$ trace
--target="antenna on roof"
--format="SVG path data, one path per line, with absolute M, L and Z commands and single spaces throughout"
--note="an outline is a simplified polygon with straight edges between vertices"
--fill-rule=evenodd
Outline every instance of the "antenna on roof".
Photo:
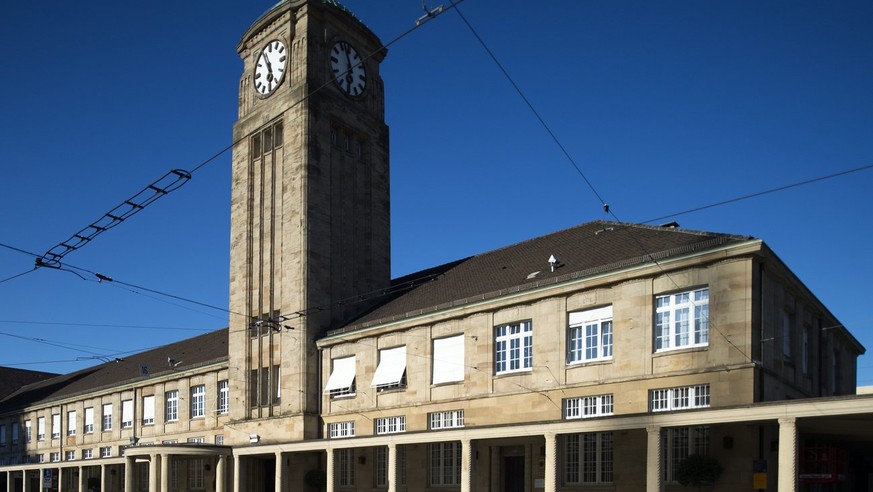
M 551 272 L 555 272 L 556 269 L 559 265 L 559 261 L 555 255 L 550 255 L 548 262 L 549 263 Z

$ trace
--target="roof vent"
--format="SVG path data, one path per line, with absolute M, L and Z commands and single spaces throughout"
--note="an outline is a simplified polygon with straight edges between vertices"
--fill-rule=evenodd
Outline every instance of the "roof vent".
M 659 227 L 664 228 L 668 228 L 672 229 L 680 227 L 679 223 L 675 221 L 671 221 L 671 222 L 664 223 L 659 225 Z
M 536 271 L 531 273 L 525 278 L 528 280 L 535 278 L 541 271 Z
M 554 272 L 559 264 L 559 261 L 555 255 L 550 255 L 548 262 L 549 263 L 551 272 Z

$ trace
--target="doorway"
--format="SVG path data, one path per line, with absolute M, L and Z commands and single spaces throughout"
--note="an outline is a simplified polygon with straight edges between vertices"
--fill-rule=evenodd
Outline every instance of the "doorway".
M 507 456 L 503 458 L 503 468 L 502 472 L 503 492 L 524 492 L 525 488 L 525 456 Z

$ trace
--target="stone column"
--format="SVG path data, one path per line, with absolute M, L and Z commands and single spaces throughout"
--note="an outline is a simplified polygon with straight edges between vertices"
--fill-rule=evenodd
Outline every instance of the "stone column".
M 326 492 L 334 492 L 335 487 L 334 466 L 335 457 L 334 456 L 334 452 L 331 448 L 327 450 L 326 469 Z
M 106 491 L 107 491 L 106 482 L 106 465 L 101 464 L 100 467 L 100 488 L 101 492 Z
M 162 467 L 161 459 L 161 455 L 152 453 L 154 454 L 150 454 L 149 471 L 149 492 L 159 492 L 162 490 L 159 481 L 159 474 Z
M 78 492 L 87 492 L 86 484 L 85 469 L 83 466 L 78 466 Z
M 471 492 L 472 488 L 472 445 L 470 439 L 461 439 L 461 492 Z
M 23 488 L 23 492 L 30 492 L 30 487 L 29 482 L 27 479 L 27 470 L 23 470 L 22 473 Z M 39 471 L 39 473 L 41 473 L 41 469 L 37 471 Z
M 233 459 L 234 467 L 234 471 L 233 475 L 234 479 L 233 490 L 235 492 L 242 492 L 241 485 L 243 481 L 243 477 L 241 467 L 241 457 L 238 455 L 234 455 Z
M 226 492 L 227 489 L 226 484 L 226 478 L 227 457 L 224 455 L 220 455 L 218 458 L 216 468 L 216 492 Z M 169 491 L 168 487 L 165 491 Z
M 171 490 L 171 485 L 170 480 L 171 476 L 171 460 L 172 458 L 170 454 L 162 454 L 161 457 L 160 480 L 160 491 L 167 492 Z
M 128 455 L 125 459 L 124 471 L 125 475 L 124 488 L 124 492 L 134 492 L 135 486 L 134 487 L 135 469 L 135 459 Z
M 778 481 L 777 492 L 795 492 L 796 488 L 796 479 L 797 475 L 796 471 L 797 451 L 796 444 L 797 436 L 796 419 L 793 417 L 779 418 L 778 477 Z
M 556 492 L 557 488 L 557 479 L 558 475 L 557 468 L 557 436 L 553 433 L 547 433 L 545 436 L 545 466 L 544 475 L 545 483 L 544 492 Z
M 62 490 L 64 488 L 62 487 L 63 481 L 63 468 L 59 466 L 58 469 L 58 477 L 57 484 L 58 490 Z
M 647 434 L 647 452 L 646 459 L 647 463 L 646 484 L 646 492 L 660 492 L 662 488 L 661 449 L 661 427 L 657 426 L 651 426 L 646 428 Z
M 388 471 L 387 469 L 388 476 L 388 492 L 397 492 L 399 488 L 398 486 L 397 461 L 397 445 L 394 443 L 388 443 Z
M 12 487 L 12 483 L 14 482 L 14 478 L 13 471 L 7 471 L 5 472 L 7 483 L 6 491 L 8 492 L 12 492 L 13 488 Z
M 38 469 L 39 477 L 38 476 L 39 484 L 39 492 L 43 492 L 45 488 L 44 475 L 43 476 L 44 470 L 44 468 L 40 468 Z
M 285 484 L 286 468 L 285 460 L 284 460 L 282 452 L 275 452 L 275 459 L 276 460 L 275 467 L 275 492 L 285 492 L 286 490 Z

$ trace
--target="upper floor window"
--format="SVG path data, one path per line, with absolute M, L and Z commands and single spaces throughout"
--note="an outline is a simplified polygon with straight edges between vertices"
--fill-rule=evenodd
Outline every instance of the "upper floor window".
M 465 372 L 464 357 L 464 335 L 457 335 L 433 340 L 433 384 L 437 384 L 461 381 L 463 381 Z
M 333 369 L 327 383 L 325 390 L 332 398 L 344 396 L 355 396 L 355 356 L 350 357 L 339 358 L 333 360 Z
M 707 288 L 697 290 L 659 296 L 655 300 L 656 309 L 655 320 L 655 351 L 659 351 L 698 346 L 704 346 L 708 344 L 709 298 L 709 292 Z
M 495 374 L 501 374 L 529 370 L 532 366 L 532 321 L 523 322 L 495 327 Z
M 0 424 L 0 446 L 5 447 L 7 444 L 7 428 L 6 424 Z
M 85 408 L 85 412 L 84 433 L 94 433 L 94 407 L 89 407 Z
M 217 412 L 220 414 L 227 414 L 229 411 L 229 380 L 222 380 L 218 382 L 218 389 Z
M 27 442 L 31 442 L 32 438 L 32 421 L 30 420 L 26 420 L 25 423 L 25 441 Z
M 570 313 L 569 318 L 568 343 L 568 363 L 574 363 L 590 361 L 611 359 L 613 355 L 613 336 L 612 305 L 601 308 L 579 312 Z
M 142 402 L 143 408 L 143 425 L 150 425 L 154 424 L 155 414 L 155 395 L 148 395 L 143 397 Z
M 108 431 L 112 429 L 113 412 L 113 408 L 111 403 L 109 404 L 104 404 L 102 407 L 102 431 Z
M 52 439 L 56 439 L 60 437 L 61 433 L 61 414 L 52 414 L 52 424 L 51 435 Z
M 103 458 L 111 457 L 112 455 L 111 450 L 113 449 L 110 447 L 101 447 L 99 448 L 100 452 L 100 457 Z
M 569 419 L 588 418 L 593 417 L 613 415 L 614 407 L 614 400 L 612 394 L 572 398 L 568 398 L 564 400 L 564 418 Z
M 787 312 L 782 312 L 782 337 L 783 359 L 787 362 L 793 362 L 793 344 L 792 340 L 793 324 L 793 316 Z
M 190 418 L 205 417 L 205 400 L 206 392 L 205 385 L 198 385 L 192 387 L 190 391 L 191 396 L 190 405 Z
M 41 441 L 46 439 L 45 438 L 45 417 L 38 417 L 38 421 L 37 440 Z
M 77 411 L 69 411 L 67 414 L 68 419 L 67 430 L 67 435 L 72 436 L 76 435 L 77 431 Z
M 402 388 L 406 388 L 406 346 L 401 346 L 389 349 L 383 349 L 379 351 L 380 360 L 372 381 L 371 386 L 377 388 L 377 391 Z
M 662 389 L 651 390 L 651 411 L 655 412 L 697 408 L 705 408 L 710 406 L 710 387 L 708 383 L 699 385 Z
M 178 421 L 178 390 L 172 390 L 165 393 L 165 421 L 168 422 Z
M 134 410 L 133 400 L 123 400 L 122 403 L 122 428 L 133 428 Z
M 11 425 L 11 435 L 12 433 L 11 440 L 13 446 L 19 444 L 20 434 L 20 427 L 18 422 L 13 422 Z

